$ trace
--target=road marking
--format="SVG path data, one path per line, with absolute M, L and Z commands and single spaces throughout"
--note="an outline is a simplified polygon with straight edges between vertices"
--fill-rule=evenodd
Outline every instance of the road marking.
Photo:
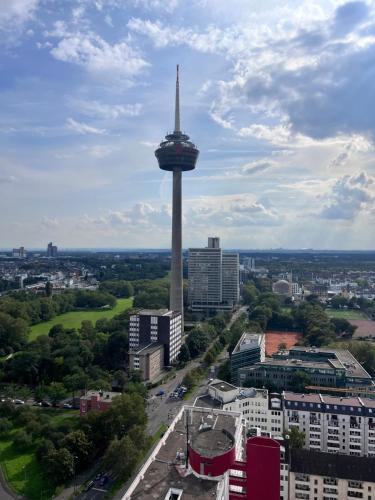
M 93 490 L 101 492 L 107 492 L 108 490 L 101 489 L 99 488 L 93 487 L 92 490 Z

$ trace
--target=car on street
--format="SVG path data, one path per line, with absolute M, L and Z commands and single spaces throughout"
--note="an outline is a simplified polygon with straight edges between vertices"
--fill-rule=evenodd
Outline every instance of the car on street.
M 101 485 L 99 486 L 103 486 L 108 482 L 109 478 L 108 475 L 104 474 L 100 480 L 99 484 Z
M 73 405 L 68 403 L 64 403 L 66 404 L 63 404 L 63 408 L 66 409 L 73 409 Z
M 163 396 L 165 393 L 165 391 L 163 390 L 159 390 L 156 394 L 156 396 Z
M 88 492 L 93 486 L 94 485 L 94 481 L 93 480 L 89 482 L 86 486 L 84 490 L 84 492 Z

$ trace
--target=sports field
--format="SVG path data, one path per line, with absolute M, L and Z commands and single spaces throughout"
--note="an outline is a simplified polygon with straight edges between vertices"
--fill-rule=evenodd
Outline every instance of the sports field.
M 302 337 L 301 333 L 289 331 L 267 331 L 265 340 L 266 344 L 266 355 L 270 356 L 277 352 L 279 345 L 283 343 L 286 344 L 287 349 L 297 344 Z
M 133 302 L 133 298 L 123 298 L 121 299 L 117 299 L 117 305 L 112 309 L 89 310 L 85 311 L 73 311 L 59 315 L 49 321 L 40 323 L 32 326 L 29 336 L 30 341 L 35 339 L 40 335 L 47 335 L 52 327 L 57 324 L 61 324 L 66 328 L 80 328 L 82 321 L 88 320 L 95 324 L 96 321 L 101 318 L 107 318 L 109 319 L 129 308 L 132 307 Z
M 364 320 L 369 319 L 364 314 L 362 311 L 353 309 L 346 309 L 348 310 L 340 309 L 326 309 L 325 311 L 327 315 L 331 318 L 337 318 L 349 320 Z

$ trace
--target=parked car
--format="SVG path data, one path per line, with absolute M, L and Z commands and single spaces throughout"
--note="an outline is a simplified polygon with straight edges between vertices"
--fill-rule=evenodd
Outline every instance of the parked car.
M 104 473 L 103 472 L 100 472 L 96 475 L 95 480 L 97 481 L 101 479 Z
M 93 479 L 92 481 L 89 482 L 84 490 L 86 492 L 87 492 L 93 487 L 94 483 Z
M 52 407 L 52 404 L 50 402 L 46 401 L 42 401 L 41 404 L 41 406 L 46 408 L 48 407 Z
M 104 486 L 108 481 L 109 479 L 108 475 L 104 474 L 100 480 L 100 486 Z
M 63 403 L 63 408 L 68 409 L 73 409 L 73 405 L 69 404 L 70 403 L 65 403 L 64 405 Z
M 163 390 L 159 390 L 156 394 L 156 396 L 161 396 L 165 394 L 165 391 Z
M 18 404 L 18 405 L 22 404 L 21 405 L 25 404 L 25 401 L 24 401 L 20 399 L 14 399 L 14 404 Z

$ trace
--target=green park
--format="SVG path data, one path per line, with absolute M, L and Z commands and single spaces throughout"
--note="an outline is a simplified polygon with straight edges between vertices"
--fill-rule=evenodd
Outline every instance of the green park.
M 105 307 L 93 310 L 84 310 L 72 311 L 55 316 L 53 319 L 33 325 L 30 329 L 29 340 L 31 341 L 36 339 L 40 335 L 47 335 L 52 327 L 60 323 L 66 329 L 71 329 L 73 328 L 78 329 L 81 325 L 82 321 L 90 321 L 94 324 L 99 319 L 105 318 L 110 319 L 124 311 L 132 307 L 133 302 L 133 298 L 119 298 L 113 308 Z

